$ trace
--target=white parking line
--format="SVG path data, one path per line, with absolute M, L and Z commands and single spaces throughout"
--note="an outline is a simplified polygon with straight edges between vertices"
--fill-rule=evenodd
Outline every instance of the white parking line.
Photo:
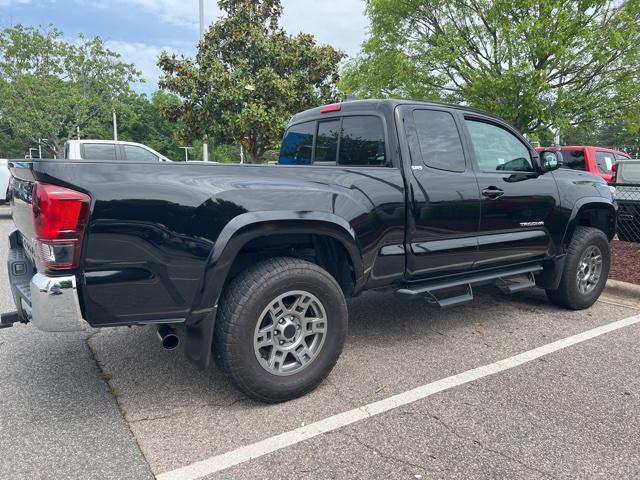
M 315 437 L 351 424 L 414 402 L 432 395 L 521 365 L 554 352 L 605 334 L 640 322 L 640 315 L 636 315 L 565 338 L 505 359 L 427 384 L 405 392 L 321 420 L 316 422 L 204 460 L 170 471 L 157 475 L 157 480 L 195 480 Z

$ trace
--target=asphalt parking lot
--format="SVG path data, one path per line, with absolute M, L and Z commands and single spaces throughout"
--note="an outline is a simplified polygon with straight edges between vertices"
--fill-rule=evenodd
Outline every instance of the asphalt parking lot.
M 234 389 L 215 367 L 200 372 L 179 352 L 162 350 L 152 328 L 123 328 L 50 335 L 21 324 L 0 332 L 0 479 L 94 479 L 195 478 L 201 474 L 215 479 L 328 478 L 640 478 L 640 323 L 634 322 L 544 353 L 549 344 L 640 314 L 637 309 L 601 301 L 585 312 L 569 312 L 550 305 L 541 291 L 529 291 L 507 297 L 490 288 L 480 291 L 475 302 L 443 311 L 416 300 L 408 302 L 391 294 L 366 294 L 350 302 L 350 331 L 343 355 L 329 378 L 313 393 L 285 404 L 265 405 L 251 401 Z M 391 398 L 410 398 L 407 392 L 486 365 L 497 365 L 496 373 L 460 380 L 456 385 L 407 401 L 370 416 L 379 401 Z M 5 269 L 1 269 L 1 305 L 4 311 L 12 309 Z M 0 236 L 5 237 L 13 228 L 7 207 L 0 207 Z M 310 425 L 334 425 L 320 433 L 304 435 Z M 345 423 L 343 413 L 352 411 L 367 418 Z M 542 346 L 520 364 L 511 360 Z M 256 441 L 271 451 L 257 457 Z M 0 243 L 0 256 L 5 259 L 7 244 Z

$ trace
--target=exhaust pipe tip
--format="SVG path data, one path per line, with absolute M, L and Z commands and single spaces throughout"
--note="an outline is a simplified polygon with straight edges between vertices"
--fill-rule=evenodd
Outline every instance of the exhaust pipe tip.
M 167 350 L 172 350 L 178 347 L 180 343 L 180 339 L 176 332 L 175 328 L 171 327 L 172 326 L 166 324 L 162 324 L 157 327 L 157 334 L 163 348 Z

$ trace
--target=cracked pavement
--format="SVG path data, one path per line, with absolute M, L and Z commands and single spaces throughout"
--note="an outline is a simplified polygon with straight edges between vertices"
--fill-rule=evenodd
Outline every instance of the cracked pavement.
M 266 405 L 251 401 L 235 390 L 216 367 L 202 372 L 187 361 L 181 351 L 162 351 L 152 327 L 120 328 L 52 335 L 21 325 L 0 331 L 0 465 L 0 478 L 143 479 L 262 440 L 330 416 L 474 368 L 637 313 L 631 308 L 600 302 L 586 312 L 568 312 L 549 305 L 542 291 L 530 291 L 507 297 L 490 288 L 478 290 L 476 302 L 441 311 L 421 301 L 408 301 L 389 294 L 369 293 L 350 301 L 350 330 L 343 354 L 329 378 L 314 393 L 280 405 Z M 635 325 L 591 340 L 501 373 L 486 377 L 219 472 L 210 479 L 364 478 L 636 478 L 640 477 L 640 413 L 639 325 Z M 2 309 L 12 309 L 6 275 L 2 270 Z M 0 206 L 0 236 L 11 232 L 11 220 Z M 6 244 L 0 244 L 0 255 L 6 255 Z

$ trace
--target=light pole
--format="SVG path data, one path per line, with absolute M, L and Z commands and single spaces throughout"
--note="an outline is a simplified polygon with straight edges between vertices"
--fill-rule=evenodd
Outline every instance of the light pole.
M 200 35 L 200 41 L 202 41 L 205 32 L 204 9 L 204 0 L 199 0 L 199 13 Z M 204 162 L 209 160 L 208 155 L 208 146 L 206 134 L 202 146 L 203 158 Z
M 204 35 L 204 30 L 205 26 L 204 19 L 204 0 L 199 0 L 199 11 L 200 31 L 200 37 L 202 38 Z
M 38 141 L 38 148 L 39 158 L 42 159 L 42 152 L 41 148 L 43 140 L 44 141 L 48 141 L 48 139 L 44 138 L 39 138 Z
M 118 139 L 117 126 L 117 119 L 115 110 L 113 110 L 112 113 L 113 129 L 113 133 L 114 141 L 117 141 Z
M 192 148 L 193 147 L 186 146 L 184 147 L 179 147 L 183 149 L 184 149 L 185 153 L 185 162 L 188 161 L 188 150 Z

